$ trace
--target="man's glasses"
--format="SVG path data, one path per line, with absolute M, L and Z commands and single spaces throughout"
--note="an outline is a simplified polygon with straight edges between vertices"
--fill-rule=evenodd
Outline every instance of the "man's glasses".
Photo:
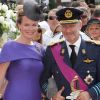
M 57 19 L 57 16 L 48 16 L 48 19 L 51 20 Z

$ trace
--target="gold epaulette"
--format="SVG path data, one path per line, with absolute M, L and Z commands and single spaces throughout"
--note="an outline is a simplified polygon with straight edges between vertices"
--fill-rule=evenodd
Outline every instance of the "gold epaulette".
M 64 39 L 59 39 L 57 40 L 56 40 L 52 42 L 50 42 L 48 46 L 52 46 L 56 44 L 64 41 Z
M 98 40 L 90 40 L 85 42 L 89 42 L 94 44 L 99 45 L 100 45 L 100 41 Z

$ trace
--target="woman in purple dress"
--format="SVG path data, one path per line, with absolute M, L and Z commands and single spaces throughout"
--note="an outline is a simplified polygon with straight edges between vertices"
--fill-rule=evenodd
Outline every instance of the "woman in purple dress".
M 17 25 L 19 29 L 21 34 L 20 35 L 16 40 L 13 40 L 8 42 L 4 45 L 0 54 L 0 85 L 1 85 L 4 78 L 5 78 L 9 81 L 8 82 L 3 98 L 3 100 L 41 100 L 40 82 L 40 76 L 43 70 L 43 66 L 42 59 L 44 54 L 44 50 L 42 46 L 38 43 L 33 41 L 34 34 L 36 34 L 38 27 L 38 21 L 40 17 L 41 12 L 40 14 L 39 7 L 34 1 L 28 2 L 30 1 L 24 3 L 24 5 L 19 9 L 18 7 L 18 14 Z

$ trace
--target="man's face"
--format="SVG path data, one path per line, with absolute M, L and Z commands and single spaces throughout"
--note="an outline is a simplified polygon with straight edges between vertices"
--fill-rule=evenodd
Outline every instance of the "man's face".
M 69 24 L 70 23 L 66 24 L 67 23 L 63 24 L 62 25 L 62 32 L 66 40 L 70 42 L 71 41 L 77 40 L 79 36 L 79 32 L 81 28 L 82 25 L 81 22 L 77 22 L 79 23 Z
M 48 22 L 50 27 L 53 32 L 55 28 L 59 23 L 59 21 L 57 19 L 56 12 L 52 11 L 51 10 L 48 14 Z

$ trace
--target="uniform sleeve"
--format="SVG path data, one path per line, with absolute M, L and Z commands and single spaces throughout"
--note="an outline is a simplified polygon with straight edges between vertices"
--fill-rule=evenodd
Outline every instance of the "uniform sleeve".
M 52 76 L 51 69 L 52 66 L 51 61 L 51 53 L 50 48 L 47 48 L 44 58 L 43 57 L 44 70 L 42 73 L 42 76 L 40 81 L 42 90 L 43 93 L 46 94 L 48 85 L 48 79 Z
M 98 52 L 97 62 L 96 75 L 96 83 L 93 87 L 88 90 L 88 91 L 92 98 L 92 100 L 100 100 L 100 49 Z

